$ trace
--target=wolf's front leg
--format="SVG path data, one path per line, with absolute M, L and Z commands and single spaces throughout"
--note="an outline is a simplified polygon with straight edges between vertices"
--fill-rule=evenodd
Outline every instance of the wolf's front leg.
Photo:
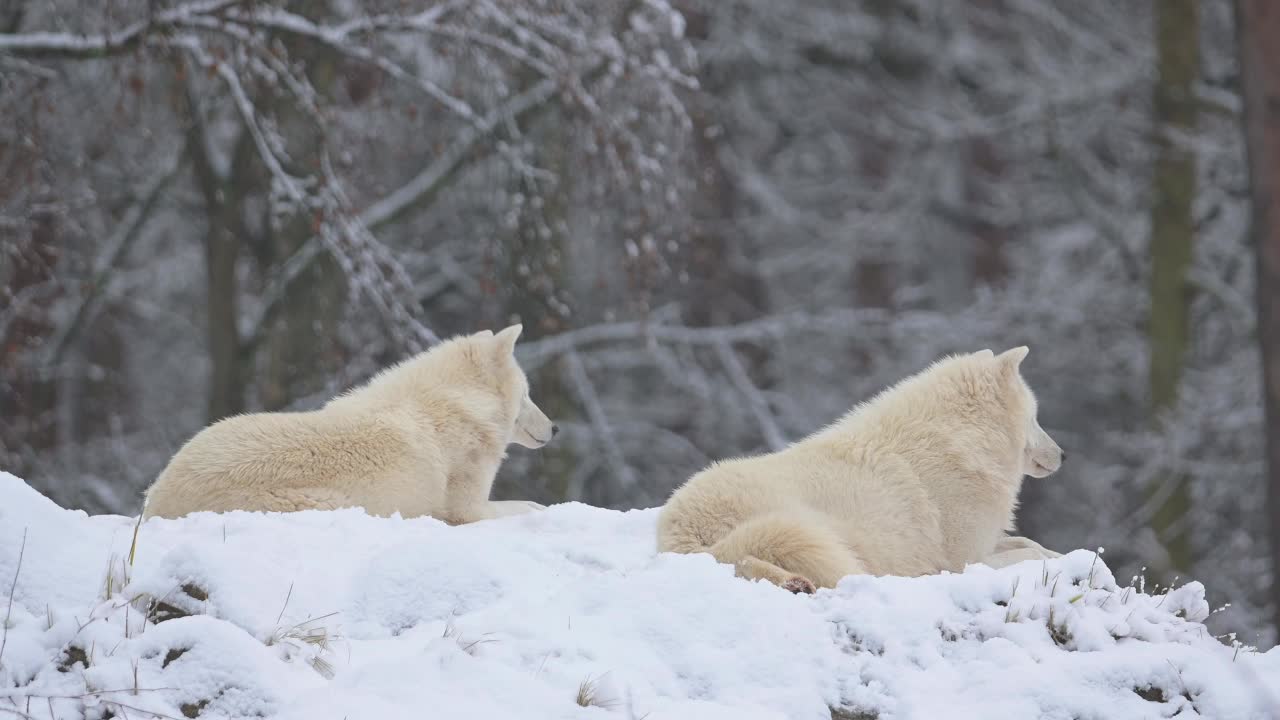
M 457 525 L 527 513 L 546 508 L 536 503 L 525 501 L 490 501 L 489 496 L 498 467 L 494 464 L 472 468 L 470 472 L 451 475 L 448 480 L 447 497 L 449 523 Z
M 1050 550 L 1027 538 L 1018 536 L 1007 536 L 998 541 L 994 551 L 988 556 L 982 559 L 981 563 L 997 569 L 1029 560 L 1043 560 L 1061 557 L 1060 553 Z
M 517 515 L 544 510 L 547 508 L 539 503 L 530 501 L 489 501 L 486 508 L 487 518 L 492 519 Z
M 1026 548 L 1018 548 L 995 553 L 983 559 L 981 563 L 995 569 L 999 569 L 1005 567 L 1027 561 L 1042 561 L 1049 558 L 1034 549 Z
M 1018 536 L 1005 536 L 998 541 L 992 555 L 1018 550 L 1033 553 L 1038 553 L 1042 559 L 1061 557 L 1060 553 L 1047 549 L 1029 538 Z

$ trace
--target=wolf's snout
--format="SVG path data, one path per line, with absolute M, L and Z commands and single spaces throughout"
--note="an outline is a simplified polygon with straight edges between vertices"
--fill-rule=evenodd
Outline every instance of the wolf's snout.
M 1060 459 L 1059 457 L 1060 464 L 1065 463 L 1067 456 L 1067 454 L 1065 450 L 1060 450 Z
M 559 426 L 556 424 L 552 424 L 551 429 L 551 433 L 552 437 L 558 434 L 559 430 Z
M 558 427 L 527 397 L 522 402 L 520 411 L 515 420 L 513 441 L 527 448 L 534 449 L 541 447 L 551 441 L 558 431 Z

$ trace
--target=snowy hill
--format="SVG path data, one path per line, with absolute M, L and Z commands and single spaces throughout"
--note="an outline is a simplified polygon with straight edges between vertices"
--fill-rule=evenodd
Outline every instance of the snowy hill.
M 1078 551 L 1060 560 L 917 579 L 849 577 L 837 590 L 804 597 L 741 580 L 706 556 L 657 556 L 652 550 L 656 510 L 613 512 L 571 503 L 537 514 L 452 528 L 433 520 L 377 519 L 355 510 L 271 516 L 242 514 L 147 521 L 139 532 L 134 566 L 126 566 L 135 521 L 62 510 L 11 475 L 0 473 L 0 613 L 7 611 L 10 584 L 17 579 L 0 659 L 0 718 L 262 717 L 311 719 L 618 718 L 1006 719 L 1271 718 L 1280 713 L 1280 651 L 1235 650 L 1210 637 L 1199 622 L 1209 613 L 1199 584 L 1154 597 L 1119 585 L 1093 552 Z

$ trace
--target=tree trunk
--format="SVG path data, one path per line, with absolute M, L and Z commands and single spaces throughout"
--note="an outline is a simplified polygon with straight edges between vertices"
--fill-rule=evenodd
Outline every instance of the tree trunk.
M 1280 43 L 1280 6 L 1272 0 L 1237 0 L 1236 15 L 1244 100 L 1244 126 L 1250 177 L 1252 208 L 1251 236 L 1256 250 L 1258 321 L 1258 334 L 1262 357 L 1268 469 L 1267 496 L 1273 577 L 1280 577 L 1280 220 L 1272 210 L 1280 201 Z M 1280 630 L 1280 583 L 1272 581 L 1272 602 L 1276 625 Z
M 0 458 L 12 472 L 27 474 L 35 467 L 36 459 L 52 452 L 58 440 L 57 413 L 57 384 L 52 372 L 34 360 L 54 329 L 49 312 L 59 293 L 54 272 L 60 258 L 57 222 L 53 216 L 42 213 L 31 213 L 33 229 L 30 238 L 0 252 L 0 258 L 7 265 L 0 274 L 0 281 L 4 282 L 0 297 L 6 304 L 26 294 L 30 294 L 29 308 L 15 308 L 18 315 L 0 334 Z
M 1192 259 L 1193 238 L 1195 230 L 1192 211 L 1195 194 L 1196 159 L 1184 139 L 1195 131 L 1197 118 L 1193 87 L 1198 74 L 1198 3 L 1194 0 L 1167 0 L 1156 5 L 1156 28 L 1159 76 L 1155 89 L 1155 130 L 1159 151 L 1154 170 L 1154 200 L 1151 212 L 1151 307 L 1149 323 L 1150 357 L 1150 389 L 1153 418 L 1158 425 L 1175 407 L 1189 341 L 1189 311 L 1191 292 L 1187 278 Z M 1159 505 L 1151 524 L 1168 552 L 1168 574 L 1189 570 L 1194 557 L 1188 529 L 1183 521 L 1190 509 L 1189 492 L 1185 476 L 1158 476 L 1150 490 L 1152 494 L 1169 492 L 1167 499 Z
M 518 177 L 512 169 L 511 192 L 542 199 L 541 203 L 524 203 L 517 220 L 494 257 L 494 284 L 497 301 L 490 306 L 491 328 L 495 333 L 516 318 L 523 326 L 521 340 L 533 340 L 568 330 L 571 320 L 557 310 L 558 302 L 573 304 L 573 297 L 565 297 L 571 262 L 581 271 L 580 259 L 568 247 L 569 200 L 573 191 L 569 120 L 554 110 L 521 128 L 525 137 L 538 138 L 534 164 L 555 174 L 555 187 L 543 191 L 525 186 L 529 180 Z M 571 482 L 581 461 L 564 436 L 538 451 L 527 476 L 518 478 L 509 473 L 501 475 L 493 490 L 493 498 L 542 497 L 553 503 L 575 501 L 600 502 L 597 498 L 583 497 Z M 549 417 L 560 422 L 572 421 L 580 414 L 559 363 L 549 363 L 529 378 L 532 398 Z
M 223 216 L 227 211 L 220 209 L 211 209 L 205 245 L 206 261 L 208 336 L 211 366 L 207 420 L 211 423 L 243 410 L 244 393 L 240 355 L 240 340 L 237 324 L 237 300 L 236 265 L 240 246 L 239 237 L 233 228 L 229 228 Z
M 211 423 L 244 410 L 245 397 L 244 370 L 238 326 L 238 288 L 236 270 L 243 233 L 243 201 L 249 186 L 245 176 L 252 154 L 252 143 L 245 128 L 234 142 L 230 178 L 222 177 L 209 154 L 208 140 L 200 110 L 192 105 L 187 108 L 190 122 L 187 141 L 193 160 L 193 172 L 204 201 L 206 217 L 206 232 L 204 240 L 207 305 L 207 337 L 209 345 L 210 372 L 207 422 Z
M 281 410 L 302 397 L 322 390 L 345 359 L 338 340 L 338 326 L 345 313 L 348 294 L 347 279 L 337 260 L 326 254 L 313 263 L 303 276 L 291 285 L 263 345 L 265 357 L 259 384 L 259 398 L 265 410 Z M 289 150 L 285 168 L 299 176 L 308 176 L 319 168 L 323 137 L 307 114 L 301 111 L 283 89 L 275 89 L 281 96 L 273 98 L 274 112 Z M 281 38 L 291 57 L 303 64 L 314 89 L 323 97 L 329 97 L 335 82 L 337 61 L 332 50 L 309 41 L 286 35 Z M 301 210 L 288 218 L 270 240 L 276 263 L 265 272 L 278 271 L 281 262 L 297 251 L 315 232 L 314 219 L 309 211 Z M 317 21 L 333 15 L 329 0 L 296 0 L 286 5 L 290 11 Z

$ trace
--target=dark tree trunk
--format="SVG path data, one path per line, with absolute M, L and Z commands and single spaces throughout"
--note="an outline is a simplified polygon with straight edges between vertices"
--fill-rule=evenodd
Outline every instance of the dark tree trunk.
M 1256 253 L 1258 318 L 1258 334 L 1262 357 L 1268 469 L 1267 478 L 1267 503 L 1272 550 L 1272 601 L 1276 625 L 1280 629 L 1280 557 L 1280 220 L 1273 209 L 1280 203 L 1280 43 L 1280 6 L 1272 0 L 1238 0 L 1236 4 L 1240 59 L 1243 83 L 1245 135 L 1250 176 L 1252 208 L 1251 234 Z
M 56 419 L 57 387 L 56 378 L 35 358 L 41 355 L 53 327 L 48 310 L 59 295 L 53 273 L 59 259 L 56 220 L 49 215 L 32 215 L 33 228 L 29 238 L 0 252 L 0 259 L 9 265 L 0 275 L 5 284 L 0 299 L 7 303 L 25 295 L 29 298 L 22 307 L 15 308 L 17 315 L 0 337 L 0 459 L 9 465 L 11 471 L 25 474 L 31 469 L 34 458 L 52 451 L 58 439 Z
M 245 399 L 244 362 L 241 356 L 241 340 L 238 327 L 238 285 L 236 271 L 243 235 L 243 200 L 248 189 L 247 170 L 253 150 L 247 131 L 243 129 L 235 144 L 229 178 L 224 178 L 216 169 L 210 157 L 203 122 L 196 107 L 188 107 L 191 123 L 188 133 L 188 147 L 192 154 L 194 174 L 204 200 L 207 226 L 204 241 L 207 301 L 207 337 L 209 345 L 210 372 L 207 421 L 211 423 L 242 411 Z
M 244 390 L 240 357 L 240 339 L 237 324 L 237 298 L 236 267 L 240 244 L 238 234 L 215 211 L 210 213 L 211 224 L 205 241 L 208 321 L 208 336 L 211 366 L 209 392 L 208 421 L 212 422 L 243 410 Z
M 1149 334 L 1150 344 L 1150 389 L 1153 419 L 1158 423 L 1175 408 L 1189 342 L 1189 318 L 1191 291 L 1187 276 L 1191 265 L 1195 225 L 1193 215 L 1196 169 L 1194 154 L 1182 139 L 1194 132 L 1198 121 L 1193 87 L 1199 75 L 1198 26 L 1198 0 L 1166 0 L 1156 6 L 1156 30 L 1159 74 L 1154 93 L 1158 154 L 1154 170 L 1150 247 L 1151 269 Z M 1173 487 L 1156 512 L 1151 524 L 1168 553 L 1167 576 L 1189 571 L 1194 558 L 1190 532 L 1182 521 L 1190 510 L 1190 495 L 1185 476 L 1158 475 L 1150 490 L 1151 494 L 1163 493 L 1167 482 Z
M 281 410 L 301 398 L 324 389 L 346 359 L 338 337 L 338 326 L 346 311 L 348 291 L 346 275 L 333 257 L 325 253 L 290 287 L 263 344 L 264 358 L 258 385 L 260 402 L 265 410 Z M 319 128 L 285 93 L 270 100 L 288 148 L 287 169 L 299 177 L 314 174 L 321 165 L 320 153 L 324 140 Z M 326 99 L 334 87 L 339 64 L 333 50 L 286 34 L 280 38 L 292 58 L 302 62 L 313 88 Z M 298 250 L 315 232 L 315 218 L 306 210 L 294 213 L 269 239 L 277 266 Z M 329 0 L 296 0 L 287 4 L 289 10 L 318 22 L 333 14 Z

